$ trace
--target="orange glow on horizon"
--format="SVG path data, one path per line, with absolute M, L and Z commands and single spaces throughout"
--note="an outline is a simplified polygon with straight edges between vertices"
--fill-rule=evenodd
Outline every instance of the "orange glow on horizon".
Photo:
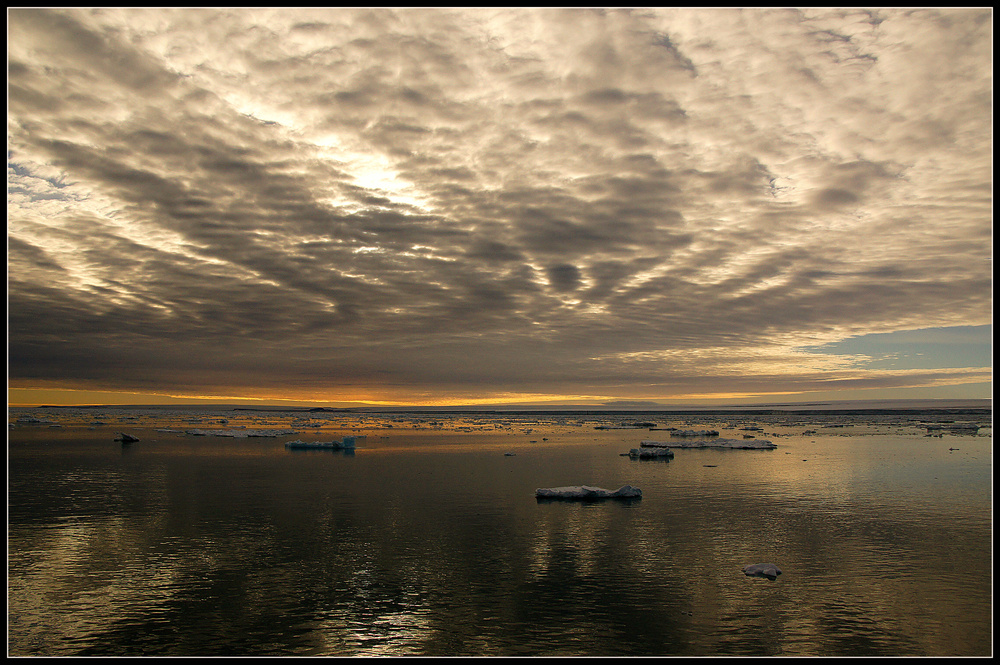
M 873 399 L 946 398 L 942 395 L 915 395 L 910 392 L 940 386 L 915 386 L 887 390 L 878 388 L 842 390 L 832 388 L 822 391 L 705 392 L 667 395 L 593 395 L 566 393 L 499 392 L 470 396 L 463 393 L 456 397 L 454 391 L 374 394 L 336 394 L 301 391 L 279 396 L 272 394 L 255 395 L 249 390 L 241 394 L 185 394 L 60 387 L 8 387 L 8 407 L 128 405 L 172 405 L 253 404 L 264 406 L 363 408 L 454 407 L 503 405 L 602 406 L 618 403 L 649 403 L 656 406 L 727 402 L 740 403 L 781 398 L 791 401 Z M 955 394 L 950 397 L 973 398 L 971 394 Z M 959 392 L 967 384 L 954 384 Z
M 60 406 L 81 406 L 105 404 L 124 405 L 170 405 L 250 402 L 262 405 L 304 406 L 321 404 L 364 407 L 468 406 L 513 403 L 589 403 L 622 399 L 608 396 L 524 393 L 500 393 L 485 397 L 449 397 L 433 396 L 427 393 L 403 396 L 393 399 L 387 396 L 350 396 L 322 394 L 299 394 L 292 397 L 210 394 L 180 394 L 98 390 L 74 388 L 8 388 L 8 406 L 36 407 L 45 405 Z
M 364 407 L 469 406 L 484 406 L 515 403 L 534 404 L 576 404 L 581 405 L 620 401 L 693 400 L 728 400 L 770 396 L 792 393 L 761 393 L 747 394 L 735 393 L 676 395 L 664 397 L 597 395 L 506 392 L 474 397 L 464 395 L 460 397 L 437 395 L 427 392 L 404 395 L 395 398 L 387 395 L 362 395 L 297 394 L 293 396 L 214 394 L 184 394 L 102 390 L 54 387 L 39 388 L 27 387 L 8 387 L 8 405 L 30 407 L 49 405 L 55 406 L 120 405 L 171 405 L 249 402 L 262 405 L 303 406 L 321 404 Z

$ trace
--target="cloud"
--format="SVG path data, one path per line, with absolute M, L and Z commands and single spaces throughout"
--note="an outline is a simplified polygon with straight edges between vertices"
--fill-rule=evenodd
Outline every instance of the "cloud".
M 133 388 L 322 396 L 554 394 L 653 399 L 698 392 L 816 390 L 826 381 L 886 385 L 946 381 L 947 377 L 882 373 L 822 365 L 798 349 L 871 333 L 988 323 L 992 312 L 992 36 L 989 10 L 457 9 L 14 9 L 9 12 L 8 288 L 10 383 L 65 382 L 69 386 Z M 768 368 L 738 361 L 769 357 Z

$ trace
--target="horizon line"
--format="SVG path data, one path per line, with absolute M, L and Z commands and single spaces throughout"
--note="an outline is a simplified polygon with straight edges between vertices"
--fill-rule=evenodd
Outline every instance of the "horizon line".
M 676 404 L 652 402 L 632 402 L 589 404 L 545 403 L 473 404 L 441 405 L 371 405 L 331 406 L 320 402 L 294 405 L 268 404 L 249 405 L 223 401 L 209 403 L 199 402 L 168 404 L 133 403 L 125 404 L 96 403 L 92 404 L 8 404 L 8 409 L 20 409 L 43 408 L 47 409 L 142 408 L 168 409 L 173 408 L 226 408 L 235 410 L 300 411 L 467 411 L 487 412 L 520 410 L 543 411 L 641 411 L 724 410 L 818 408 L 838 408 L 850 405 L 855 409 L 863 408 L 880 409 L 899 409 L 916 408 L 938 405 L 942 408 L 992 408 L 992 398 L 881 398 L 874 399 L 816 400 L 797 402 L 777 402 L 710 404 Z

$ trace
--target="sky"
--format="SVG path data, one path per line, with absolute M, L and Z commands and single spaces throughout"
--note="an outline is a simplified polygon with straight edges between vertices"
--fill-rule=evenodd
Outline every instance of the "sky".
M 8 404 L 162 403 L 206 400 L 353 405 L 548 403 L 598 404 L 887 398 L 991 398 L 992 384 L 992 8 L 710 9 L 511 8 L 8 9 Z

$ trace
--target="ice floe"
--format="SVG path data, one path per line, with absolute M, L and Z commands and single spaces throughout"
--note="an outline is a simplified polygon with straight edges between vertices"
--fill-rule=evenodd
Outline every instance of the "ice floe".
M 636 459 L 668 459 L 674 457 L 673 451 L 667 447 L 648 447 L 644 449 L 633 448 L 626 454 L 631 458 Z
M 252 437 L 275 437 L 279 436 L 297 434 L 297 430 L 286 429 L 189 429 L 184 432 L 189 435 L 200 436 L 213 436 L 243 438 Z
M 929 424 L 925 426 L 928 431 L 943 430 L 966 432 L 978 432 L 980 425 L 975 423 L 940 423 L 938 424 Z
M 624 485 L 616 490 L 611 490 L 589 486 L 568 486 L 549 488 L 536 488 L 536 498 L 587 500 L 610 498 L 641 498 L 642 494 L 641 489 L 628 485 Z
M 39 425 L 43 424 L 48 425 L 54 424 L 54 421 L 51 420 L 38 418 L 30 416 L 20 416 L 15 422 L 19 425 L 23 425 L 27 424 L 34 425 Z
M 653 422 L 623 422 L 618 424 L 608 425 L 601 425 L 595 426 L 596 431 L 597 430 L 628 429 L 650 429 L 655 428 L 657 424 Z
M 345 436 L 342 440 L 307 442 L 300 440 L 289 441 L 285 443 L 285 447 L 291 449 L 321 449 L 350 450 L 355 448 L 356 444 L 356 436 Z
M 643 447 L 695 448 L 720 448 L 743 449 L 776 449 L 777 445 L 768 440 L 748 439 L 723 439 L 692 440 L 686 441 L 672 441 L 668 442 L 651 440 L 644 440 L 639 443 Z

